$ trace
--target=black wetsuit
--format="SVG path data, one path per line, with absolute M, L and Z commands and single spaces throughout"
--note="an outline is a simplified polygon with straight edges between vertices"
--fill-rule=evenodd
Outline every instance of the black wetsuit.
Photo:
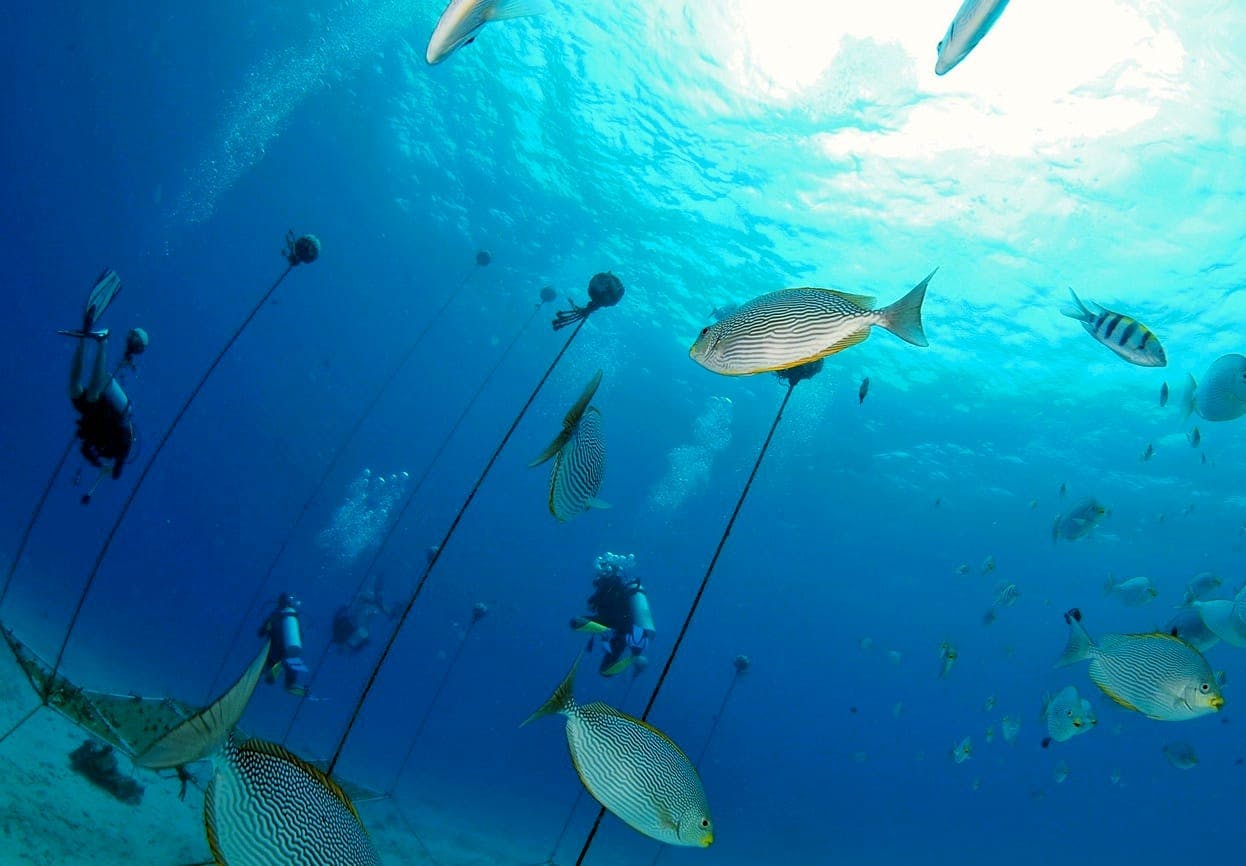
M 77 424 L 77 436 L 82 440 L 81 453 L 88 462 L 97 467 L 103 466 L 103 460 L 112 460 L 112 478 L 118 478 L 133 447 L 135 437 L 129 399 L 115 378 L 109 382 L 97 400 L 92 401 L 88 399 L 85 392 L 72 400 L 73 405 L 80 415 Z

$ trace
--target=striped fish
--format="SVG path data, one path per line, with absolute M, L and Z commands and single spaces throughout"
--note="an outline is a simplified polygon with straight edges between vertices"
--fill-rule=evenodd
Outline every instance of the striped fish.
M 221 866 L 378 866 L 380 861 L 357 812 L 345 792 L 323 772 L 278 745 L 254 739 L 236 743 L 232 734 L 261 675 L 268 653 L 267 645 L 244 675 L 218 701 L 175 728 L 134 758 L 134 765 L 156 770 L 177 767 L 205 758 L 213 762 L 213 777 L 205 792 L 204 813 L 205 832 L 215 863 Z
M 1088 659 L 1090 678 L 1108 697 L 1125 708 L 1139 712 L 1151 719 L 1166 721 L 1188 720 L 1220 710 L 1224 703 L 1216 678 L 1203 655 L 1186 641 L 1167 633 L 1103 635 L 1097 645 L 1082 625 L 1080 610 L 1072 609 L 1064 615 L 1070 629 L 1069 641 L 1056 666 L 1064 666 Z
M 736 311 L 715 324 L 703 329 L 690 349 L 690 356 L 708 370 L 725 375 L 745 375 L 789 369 L 839 352 L 866 340 L 872 326 L 879 325 L 906 341 L 919 346 L 928 345 L 922 326 L 921 307 L 932 272 L 906 295 L 891 305 L 879 310 L 872 309 L 874 298 L 821 288 L 792 288 L 766 294 L 740 306 Z
M 970 53 L 993 26 L 1007 5 L 1008 0 L 964 0 L 942 40 L 938 43 L 937 50 L 936 75 L 944 75 L 958 64 Z
M 592 508 L 610 508 L 609 504 L 597 499 L 604 473 L 606 452 L 600 412 L 589 404 L 601 382 L 603 373 L 599 370 L 576 402 L 565 416 L 562 430 L 545 450 L 528 466 L 535 467 L 553 458 L 548 495 L 548 507 L 551 514 L 562 523 Z
M 523 725 L 547 715 L 560 714 L 566 717 L 566 735 L 573 764 L 588 792 L 604 807 L 640 833 L 667 844 L 707 848 L 713 841 L 713 827 L 704 790 L 698 773 L 682 750 L 660 730 L 601 702 L 578 705 L 572 691 L 579 658 L 550 698 Z
M 1131 317 L 1112 311 L 1092 302 L 1090 309 L 1070 287 L 1070 294 L 1075 306 L 1062 308 L 1062 314 L 1079 321 L 1093 337 L 1123 359 L 1135 365 L 1147 367 L 1162 367 L 1167 365 L 1166 354 L 1159 340 L 1149 328 Z

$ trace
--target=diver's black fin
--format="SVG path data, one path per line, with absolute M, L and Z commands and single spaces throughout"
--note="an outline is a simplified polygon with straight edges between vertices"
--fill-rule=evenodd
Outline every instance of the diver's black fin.
M 122 288 L 121 280 L 115 271 L 107 267 L 99 276 L 89 294 L 84 311 L 84 330 L 91 330 Z

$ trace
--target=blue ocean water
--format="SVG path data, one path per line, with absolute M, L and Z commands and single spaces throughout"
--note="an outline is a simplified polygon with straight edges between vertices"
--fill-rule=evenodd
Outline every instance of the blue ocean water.
M 544 17 L 494 25 L 439 67 L 423 62 L 439 2 L 64 5 L 15 11 L 1 38 L 8 81 L 4 252 L 10 290 L 1 353 L 14 387 L 0 440 L 5 473 L 0 542 L 6 564 L 73 423 L 64 387 L 72 345 L 52 332 L 77 324 L 82 298 L 102 266 L 116 267 L 126 284 L 103 324 L 147 329 L 152 345 L 127 383 L 144 441 L 139 462 L 82 508 L 74 456 L 56 483 L 0 617 L 41 653 L 54 655 L 88 571 L 142 464 L 203 370 L 286 263 L 278 255 L 287 228 L 321 237 L 322 259 L 292 272 L 223 361 L 148 476 L 101 569 L 65 658 L 66 672 L 92 687 L 204 700 L 220 662 L 241 671 L 265 609 L 247 605 L 309 493 L 374 391 L 449 296 L 451 302 L 328 479 L 262 593 L 300 595 L 309 646 L 318 650 L 361 574 L 318 540 L 363 470 L 418 478 L 506 344 L 521 336 L 432 470 L 379 566 L 391 598 L 408 592 L 507 428 L 567 337 L 548 328 L 549 305 L 525 328 L 542 285 L 582 301 L 591 275 L 610 269 L 628 288 L 622 304 L 592 316 L 478 491 L 385 664 L 343 758 L 342 775 L 384 789 L 479 601 L 491 611 L 470 633 L 398 792 L 439 801 L 479 838 L 514 839 L 515 863 L 544 859 L 579 788 L 556 721 L 517 727 L 552 691 L 583 642 L 566 627 L 589 593 L 595 555 L 635 552 L 659 623 L 650 667 L 626 694 L 625 710 L 642 710 L 784 394 L 775 377 L 718 378 L 686 357 L 713 307 L 787 286 L 823 285 L 894 300 L 937 265 L 924 312 L 931 347 L 919 350 L 880 332 L 796 389 L 650 718 L 695 756 L 703 745 L 741 652 L 751 657 L 701 766 L 718 831 L 711 851 L 668 850 L 666 862 L 1045 862 L 1067 855 L 1143 864 L 1231 856 L 1243 839 L 1236 808 L 1246 784 L 1236 696 L 1246 671 L 1240 652 L 1222 643 L 1207 656 L 1227 676 L 1225 712 L 1190 722 L 1162 724 L 1116 708 L 1090 684 L 1084 665 L 1056 671 L 1067 607 L 1081 606 L 1092 634 L 1160 627 L 1196 572 L 1220 573 L 1226 598 L 1242 583 L 1243 457 L 1240 422 L 1199 424 L 1203 443 L 1192 449 L 1180 412 L 1157 407 L 1158 390 L 1244 347 L 1240 5 L 1117 1 L 1014 3 L 964 64 L 936 79 L 933 54 L 956 5 L 910 1 L 863 9 L 793 0 L 562 5 Z M 596 369 L 610 457 L 602 496 L 614 506 L 559 526 L 544 509 L 548 470 L 527 468 Z M 330 754 L 378 650 L 327 659 L 289 744 L 308 757 Z M 1069 287 L 1153 326 L 1169 353 L 1165 370 L 1127 366 L 1059 313 Z M 1089 735 L 1041 749 L 1040 698 L 1072 682 L 1095 703 L 1100 723 Z M 1092 537 L 1053 546 L 1051 518 L 1086 494 L 1112 508 Z M 609 818 L 592 856 L 646 862 L 657 846 Z M 295 701 L 265 688 L 248 711 L 247 730 L 278 738 Z M 1151 575 L 1160 597 L 1135 610 L 1101 594 L 1106 576 Z M 623 700 L 628 678 L 605 681 L 585 666 L 577 689 L 583 699 Z M 1180 772 L 1160 752 L 1179 738 L 1196 746 L 1200 765 Z M 999 580 L 1016 583 L 1021 600 L 984 626 Z M 582 804 L 559 858 L 571 862 L 593 813 Z M 941 642 L 960 652 L 950 677 L 937 678 Z M 1004 714 L 1023 719 L 1014 747 L 998 735 Z M 972 735 L 974 757 L 955 765 L 949 750 Z

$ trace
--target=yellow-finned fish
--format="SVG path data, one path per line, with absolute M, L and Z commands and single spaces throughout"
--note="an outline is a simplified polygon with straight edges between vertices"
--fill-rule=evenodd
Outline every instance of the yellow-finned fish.
M 1070 292 L 1075 306 L 1061 309 L 1062 314 L 1081 322 L 1086 331 L 1121 358 L 1133 364 L 1146 367 L 1163 367 L 1167 364 L 1166 354 L 1159 340 L 1150 329 L 1132 317 L 1092 304 L 1096 309 L 1089 309 L 1070 287 Z
M 603 372 L 599 369 L 577 401 L 566 414 L 561 431 L 550 444 L 528 467 L 535 467 L 553 458 L 548 495 L 548 507 L 551 514 L 562 523 L 593 508 L 601 509 L 610 508 L 609 504 L 597 498 L 604 475 L 606 452 L 600 412 L 589 404 L 601 382 Z
M 667 844 L 707 848 L 713 841 L 713 825 L 701 779 L 685 753 L 666 735 L 649 724 L 598 701 L 585 705 L 576 704 L 573 693 L 574 678 L 579 658 L 550 698 L 524 724 L 548 715 L 559 714 L 566 718 L 566 735 L 573 764 L 588 792 L 604 807 L 640 833 Z
M 213 763 L 213 777 L 205 792 L 204 823 L 208 843 L 216 863 L 226 866 L 283 866 L 287 864 L 332 864 L 336 866 L 379 866 L 380 860 L 352 802 L 339 785 L 319 769 L 276 744 L 256 739 L 236 742 L 232 732 L 243 713 L 261 675 L 268 653 L 267 645 L 245 673 L 219 700 L 173 729 L 134 758 L 135 765 L 151 769 L 169 769 L 207 758 Z
M 431 65 L 440 63 L 460 48 L 474 41 L 481 28 L 489 22 L 543 14 L 552 7 L 547 0 L 452 0 L 441 16 L 426 48 L 426 62 Z
M 1164 633 L 1103 635 L 1096 645 L 1082 624 L 1080 610 L 1073 608 L 1064 615 L 1070 630 L 1068 643 L 1056 666 L 1064 666 L 1088 659 L 1090 679 L 1110 698 L 1120 705 L 1156 720 L 1173 721 L 1192 719 L 1221 709 L 1224 702 L 1217 680 L 1206 660 L 1198 650 L 1180 638 Z
M 879 310 L 872 309 L 873 298 L 828 289 L 811 287 L 786 289 L 766 294 L 744 304 L 715 324 L 703 328 L 690 350 L 690 356 L 708 370 L 725 375 L 747 375 L 785 370 L 832 355 L 864 341 L 874 325 L 881 326 L 907 342 L 919 346 L 928 346 L 922 325 L 921 308 L 932 272 L 900 300 Z

